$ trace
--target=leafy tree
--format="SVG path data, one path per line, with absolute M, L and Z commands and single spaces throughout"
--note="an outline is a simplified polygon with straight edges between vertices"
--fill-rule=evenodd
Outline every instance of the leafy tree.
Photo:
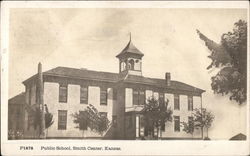
M 40 109 L 38 105 L 30 105 L 26 104 L 25 107 L 26 110 L 29 115 L 30 118 L 32 118 L 28 120 L 31 120 L 31 124 L 34 128 L 35 129 L 40 126 L 40 121 L 41 123 L 40 118 Z
M 159 103 L 159 101 L 153 97 L 151 97 L 147 99 L 147 104 L 146 102 L 145 106 L 141 112 L 144 116 L 145 122 L 146 123 L 145 128 L 150 132 L 154 132 L 154 127 L 157 127 L 158 134 L 161 126 L 162 127 L 166 125 L 164 124 L 168 121 L 172 122 L 172 114 L 173 112 L 170 107 L 168 107 L 169 100 L 168 100 L 164 103 Z M 160 133 L 161 135 L 161 130 Z
M 93 105 L 89 104 L 84 111 L 75 112 L 75 113 L 71 115 L 74 117 L 74 123 L 78 125 L 75 127 L 81 129 L 79 130 L 84 130 L 88 127 L 92 130 L 93 130 L 101 134 L 101 135 L 108 129 L 110 121 L 109 121 L 107 117 L 102 115 Z
M 190 122 L 181 122 L 181 123 L 183 127 L 183 131 L 185 131 L 187 133 L 192 134 L 193 137 L 194 129 L 195 129 L 193 121 Z
M 208 130 L 211 126 L 212 123 L 214 119 L 214 116 L 211 111 L 207 111 L 207 109 L 203 108 L 202 109 L 198 109 L 196 108 L 192 114 L 193 118 L 193 121 L 189 122 L 182 122 L 183 128 L 184 126 L 183 131 L 184 131 L 193 135 L 194 129 L 200 129 L 201 131 L 202 138 L 204 138 L 203 131 L 204 133 L 204 128 L 206 129 L 207 133 L 207 139 L 208 137 Z
M 49 113 L 47 105 L 45 103 L 45 129 L 47 129 L 54 123 L 53 119 L 53 115 L 50 113 Z
M 234 28 L 232 32 L 225 33 L 221 36 L 221 40 L 219 44 L 213 41 L 208 38 L 198 30 L 196 31 L 199 35 L 200 39 L 204 41 L 206 46 L 211 52 L 208 57 L 212 60 L 211 64 L 206 68 L 208 69 L 215 68 L 219 68 L 220 70 L 216 75 L 211 78 L 212 81 L 211 86 L 214 91 L 214 93 L 219 94 L 225 95 L 230 94 L 230 100 L 234 100 L 241 104 L 246 101 L 247 79 L 247 24 L 244 20 L 240 20 L 234 24 Z
M 26 105 L 26 107 L 25 107 L 28 113 L 32 119 L 32 124 L 35 130 L 36 129 L 38 128 L 36 127 L 40 127 L 41 119 L 42 112 L 38 106 L 37 105 L 29 106 L 31 105 Z M 54 123 L 53 119 L 53 115 L 51 113 L 50 114 L 47 106 L 45 103 L 44 107 L 45 105 L 45 117 L 44 115 L 45 121 L 45 129 L 47 129 Z

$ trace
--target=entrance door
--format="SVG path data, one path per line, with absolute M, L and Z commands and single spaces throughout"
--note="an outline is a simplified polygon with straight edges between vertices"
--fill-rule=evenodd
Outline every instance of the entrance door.
M 156 126 L 155 126 L 153 121 L 149 119 L 147 119 L 142 115 L 137 114 L 136 117 L 136 128 L 137 126 L 136 135 L 137 133 L 136 137 L 140 137 L 141 138 L 145 137 L 145 139 L 153 139 L 158 137 L 158 131 Z
M 147 119 L 144 117 L 143 116 L 144 132 L 144 136 L 149 138 L 150 139 L 157 138 L 158 134 L 158 131 L 156 126 L 155 126 L 153 121 L 149 119 Z

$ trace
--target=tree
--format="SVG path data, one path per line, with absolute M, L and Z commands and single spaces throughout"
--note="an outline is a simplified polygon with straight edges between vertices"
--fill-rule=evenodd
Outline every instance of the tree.
M 32 123 L 31 124 L 33 125 L 34 129 L 37 129 L 38 126 L 40 129 L 41 120 L 42 111 L 39 107 L 38 105 L 32 105 L 34 106 L 26 105 L 26 107 L 25 107 L 28 113 L 32 119 Z M 53 115 L 51 113 L 50 114 L 47 106 L 45 103 L 44 107 L 45 105 L 45 114 L 44 118 L 45 120 L 45 129 L 49 130 L 47 129 L 54 123 L 53 119 Z
M 45 116 L 44 114 L 45 120 L 45 129 L 47 130 L 47 134 L 45 135 L 48 135 L 48 128 L 54 123 L 53 119 L 53 115 L 51 113 L 50 114 L 47 106 L 45 103 Z
M 192 114 L 193 120 L 188 122 L 181 122 L 184 128 L 182 129 L 187 133 L 189 133 L 193 135 L 194 129 L 200 129 L 201 131 L 202 138 L 204 138 L 204 128 L 206 129 L 207 135 L 207 139 L 208 137 L 208 130 L 211 126 L 212 123 L 214 119 L 214 116 L 211 111 L 206 111 L 208 110 L 204 108 L 198 109 L 196 108 Z
M 220 94 L 225 95 L 229 94 L 230 100 L 234 100 L 240 104 L 244 103 L 246 101 L 247 79 L 247 22 L 243 21 L 244 20 L 240 20 L 234 24 L 234 28 L 232 32 L 224 33 L 221 37 L 220 44 L 216 43 L 208 38 L 198 30 L 196 30 L 201 40 L 203 40 L 208 49 L 212 52 L 210 54 L 208 57 L 212 60 L 211 64 L 206 68 L 208 69 L 215 68 L 219 68 L 220 70 L 216 75 L 211 78 L 212 81 L 211 86 L 215 94 Z
M 194 129 L 195 129 L 193 121 L 188 121 L 190 122 L 181 122 L 181 123 L 183 127 L 183 131 L 185 131 L 187 133 L 192 134 L 193 137 Z
M 147 99 L 147 104 L 146 102 L 145 106 L 141 112 L 144 116 L 145 122 L 146 123 L 145 127 L 149 132 L 153 132 L 154 131 L 154 127 L 157 127 L 157 131 L 159 134 L 160 127 L 165 127 L 165 123 L 168 121 L 172 122 L 172 114 L 173 112 L 170 107 L 168 107 L 169 100 L 168 100 L 164 103 L 159 103 L 159 101 L 153 97 L 151 97 Z M 161 130 L 160 133 L 161 135 Z
M 28 113 L 32 119 L 32 123 L 31 124 L 33 125 L 34 129 L 40 128 L 41 122 L 42 111 L 39 107 L 38 105 L 32 105 L 34 106 L 26 105 L 26 107 L 25 107 Z M 53 119 L 53 115 L 50 113 L 48 108 L 46 104 L 44 105 L 45 109 L 45 113 L 44 117 L 45 123 L 45 129 L 49 130 L 47 129 L 54 123 Z
M 92 130 L 96 131 L 97 132 L 102 135 L 108 129 L 109 125 L 110 122 L 106 116 L 99 112 L 98 111 L 93 105 L 89 104 L 84 111 L 75 112 L 73 115 L 72 113 L 72 115 L 74 119 L 74 123 L 77 124 L 76 128 L 78 128 L 84 132 L 87 128 L 88 127 Z

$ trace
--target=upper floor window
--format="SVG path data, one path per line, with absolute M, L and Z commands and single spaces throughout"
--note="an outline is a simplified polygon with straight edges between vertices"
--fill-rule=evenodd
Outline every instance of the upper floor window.
M 133 105 L 144 105 L 145 103 L 145 91 L 138 91 L 137 89 L 133 89 Z
M 180 95 L 176 94 L 174 96 L 174 110 L 180 110 L 179 96 Z
M 180 130 L 180 116 L 174 116 L 174 131 L 175 131 L 179 132 Z
M 145 103 L 145 91 L 139 91 L 139 105 L 144 105 Z
M 189 111 L 193 111 L 193 97 L 192 96 L 188 96 L 188 109 Z
M 67 110 L 58 110 L 58 130 L 66 130 L 67 124 Z
M 59 102 L 67 103 L 67 98 L 68 90 L 68 86 L 65 84 L 60 84 L 59 89 Z
M 107 105 L 107 89 L 105 88 L 101 88 L 100 93 L 100 104 L 103 105 Z
M 133 89 L 133 105 L 139 105 L 139 91 L 135 89 Z
M 164 103 L 164 94 L 163 93 L 159 93 L 159 105 L 163 105 Z
M 81 86 L 80 91 L 80 103 L 83 104 L 88 104 L 88 87 L 86 86 Z

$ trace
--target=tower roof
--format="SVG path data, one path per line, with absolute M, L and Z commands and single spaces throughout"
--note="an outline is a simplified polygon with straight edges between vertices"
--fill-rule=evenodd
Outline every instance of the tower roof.
M 144 54 L 139 50 L 135 47 L 131 40 L 131 37 L 127 45 L 122 51 L 122 52 L 119 53 L 116 57 L 118 58 L 124 55 L 129 54 L 133 54 L 141 56 L 144 56 Z

